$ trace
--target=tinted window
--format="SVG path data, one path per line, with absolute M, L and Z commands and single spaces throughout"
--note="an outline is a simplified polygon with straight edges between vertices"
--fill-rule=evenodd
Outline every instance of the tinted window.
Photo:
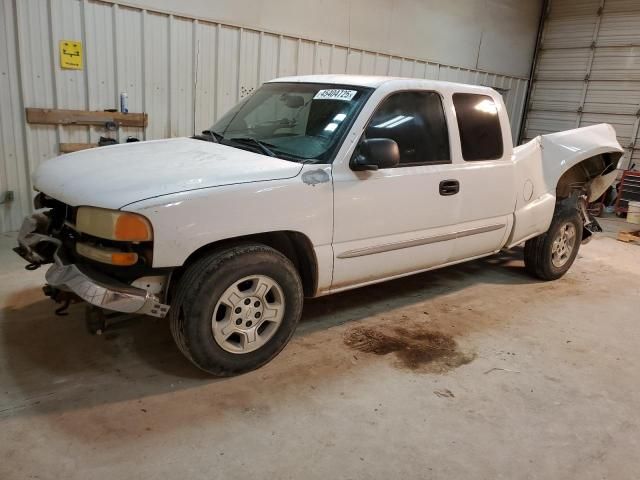
M 394 94 L 386 99 L 378 109 L 370 121 L 365 133 L 366 138 L 388 138 L 394 140 L 398 145 L 402 164 L 448 163 L 450 159 L 448 133 L 445 116 L 440 97 L 436 92 L 402 92 Z
M 458 126 L 460 134 L 463 158 L 468 161 L 487 160 L 502 158 L 503 153 L 503 144 L 501 128 L 496 104 L 491 97 L 485 95 L 469 94 L 453 94 L 453 100 L 456 112 Z

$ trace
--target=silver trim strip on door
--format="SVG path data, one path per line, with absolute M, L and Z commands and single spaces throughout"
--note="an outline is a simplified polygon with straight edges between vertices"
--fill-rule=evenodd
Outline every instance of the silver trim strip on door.
M 495 231 L 506 227 L 506 224 L 496 224 L 494 225 L 484 226 L 441 235 L 404 241 L 357 249 L 344 252 L 338 255 L 337 258 L 342 259 L 351 258 L 368 255 L 392 251 L 446 241 L 464 237 L 477 234 Z

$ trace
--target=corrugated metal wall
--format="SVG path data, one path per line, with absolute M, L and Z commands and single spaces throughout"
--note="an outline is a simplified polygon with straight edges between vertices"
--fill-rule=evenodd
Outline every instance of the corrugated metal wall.
M 31 195 L 29 175 L 40 163 L 57 154 L 59 142 L 95 142 L 106 132 L 96 127 L 63 127 L 27 125 L 24 120 L 24 107 L 86 109 L 117 108 L 119 92 L 128 92 L 130 111 L 147 112 L 150 120 L 146 131 L 134 128 L 121 129 L 119 139 L 131 135 L 146 139 L 191 135 L 209 126 L 240 99 L 249 94 L 263 82 L 278 76 L 317 73 L 377 74 L 447 80 L 498 87 L 503 92 L 512 121 L 512 131 L 518 132 L 528 82 L 524 79 L 429 62 L 424 59 L 405 58 L 314 40 L 283 35 L 93 0 L 0 0 L 0 166 L 0 192 L 15 191 L 15 201 L 0 206 L 0 231 L 16 230 L 30 209 Z M 84 69 L 80 71 L 59 69 L 58 42 L 63 39 L 82 40 L 84 48 Z
M 534 77 L 525 127 L 525 137 L 529 139 L 541 134 L 604 122 L 612 124 L 616 129 L 620 143 L 626 148 L 625 161 L 640 165 L 640 149 L 638 133 L 640 122 L 640 0 L 551 0 L 544 25 L 541 48 Z

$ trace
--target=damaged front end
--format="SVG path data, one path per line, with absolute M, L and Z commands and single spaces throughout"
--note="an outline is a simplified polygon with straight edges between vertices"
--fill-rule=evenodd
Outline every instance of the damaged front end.
M 51 216 L 47 211 L 38 211 L 33 214 L 25 218 L 18 234 L 18 246 L 13 249 L 18 255 L 25 259 L 29 263 L 26 268 L 28 270 L 34 270 L 44 264 L 48 264 L 53 262 L 53 256 L 55 252 L 62 244 L 60 240 L 49 235 L 52 221 Z
M 583 222 L 583 229 L 582 242 L 586 243 L 591 240 L 593 233 L 600 233 L 602 229 L 596 219 L 589 210 L 589 204 L 600 198 L 615 181 L 618 174 L 617 166 L 622 152 L 605 152 L 585 159 L 577 163 L 563 173 L 558 182 L 556 189 L 556 197 L 559 202 L 568 202 L 576 208 L 580 214 Z
M 78 261 L 75 248 L 79 235 L 65 216 L 65 210 L 71 207 L 64 208 L 47 208 L 41 209 L 25 219 L 18 235 L 18 246 L 13 250 L 28 262 L 26 270 L 34 270 L 43 265 L 52 264 L 45 275 L 47 283 L 43 289 L 44 293 L 58 303 L 64 304 L 56 313 L 62 314 L 70 302 L 84 301 L 93 306 L 121 313 L 147 315 L 163 318 L 170 307 L 162 302 L 167 277 L 162 275 L 146 276 L 128 281 L 108 273 L 95 262 Z

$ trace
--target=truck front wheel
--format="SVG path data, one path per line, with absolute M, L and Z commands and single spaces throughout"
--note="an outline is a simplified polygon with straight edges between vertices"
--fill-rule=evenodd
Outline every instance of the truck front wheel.
M 269 361 L 281 351 L 291 338 L 301 315 L 303 303 L 303 289 L 297 270 L 290 260 L 272 248 L 257 244 L 244 244 L 215 252 L 200 259 L 191 265 L 180 279 L 169 312 L 172 334 L 179 348 L 186 357 L 199 368 L 215 376 L 230 376 L 256 369 Z
M 569 270 L 577 255 L 582 239 L 582 221 L 579 213 L 571 201 L 566 204 L 559 203 L 550 227 L 547 232 L 525 242 L 524 255 L 525 266 L 528 272 L 534 276 L 543 280 L 554 280 L 560 278 Z

